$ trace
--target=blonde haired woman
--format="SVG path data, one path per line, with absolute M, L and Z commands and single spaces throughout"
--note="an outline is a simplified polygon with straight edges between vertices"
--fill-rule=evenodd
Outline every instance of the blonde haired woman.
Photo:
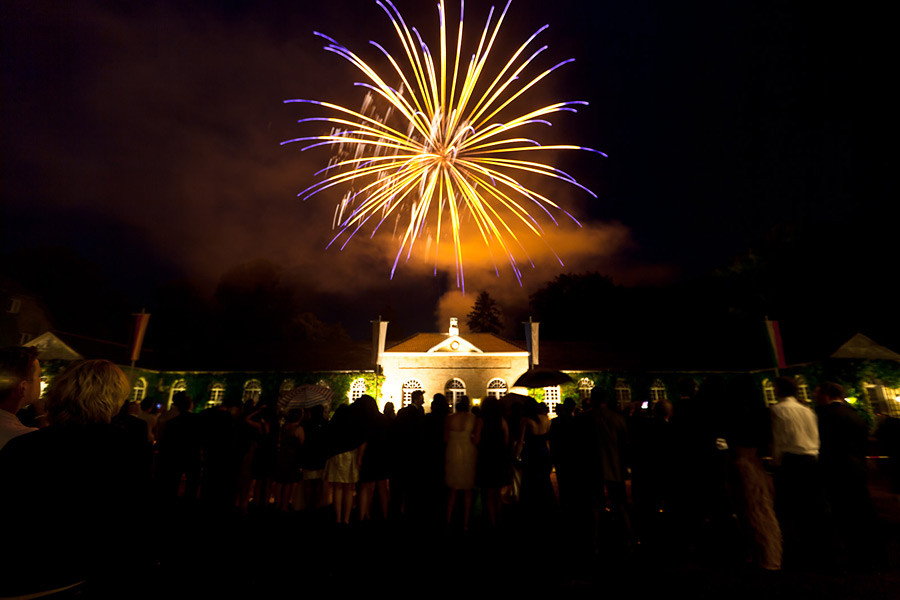
M 0 450 L 0 479 L 4 484 L 4 492 L 0 496 L 0 514 L 8 519 L 4 529 L 3 576 L 0 580 L 0 596 L 43 592 L 81 586 L 90 594 L 104 595 L 129 578 L 139 576 L 135 569 L 149 563 L 142 539 L 124 525 L 136 514 L 144 514 L 150 474 L 142 470 L 140 448 L 124 431 L 109 423 L 130 394 L 129 381 L 119 367 L 104 359 L 74 362 L 52 381 L 45 403 L 50 423 L 49 427 L 17 437 Z M 104 548 L 102 556 L 87 549 Z
M 76 423 L 80 424 L 101 423 L 109 424 L 113 418 L 120 410 L 132 390 L 128 379 L 119 367 L 107 360 L 86 360 L 74 363 L 54 379 L 47 392 L 45 404 L 50 424 Z

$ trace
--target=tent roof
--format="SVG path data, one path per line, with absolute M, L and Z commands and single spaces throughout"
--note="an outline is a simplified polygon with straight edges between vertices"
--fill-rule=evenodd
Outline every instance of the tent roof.
M 877 343 L 861 333 L 857 333 L 835 351 L 831 354 L 831 358 L 864 359 L 883 359 L 900 361 L 900 354 Z
M 85 357 L 61 340 L 58 336 L 51 332 L 47 331 L 26 343 L 25 346 L 38 348 L 38 359 L 42 361 L 58 360 L 71 361 L 84 359 Z

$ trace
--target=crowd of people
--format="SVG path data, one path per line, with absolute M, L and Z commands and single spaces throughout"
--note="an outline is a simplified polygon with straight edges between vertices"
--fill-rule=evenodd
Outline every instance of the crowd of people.
M 797 399 L 796 383 L 784 376 L 776 381 L 778 403 L 769 408 L 760 401 L 751 377 L 710 378 L 696 391 L 693 381 L 684 381 L 675 401 L 640 398 L 623 407 L 600 386 L 579 403 L 567 397 L 551 420 L 547 404 L 513 395 L 485 398 L 476 406 L 463 396 L 452 407 L 444 395 L 435 393 L 426 412 L 424 392 L 414 391 L 408 405 L 395 412 L 389 401 L 381 412 L 371 395 L 338 406 L 329 420 L 324 405 L 283 411 L 274 403 L 233 401 L 197 412 L 190 397 L 181 391 L 164 412 L 152 401 L 129 403 L 129 379 L 112 362 L 97 360 L 75 362 L 54 379 L 45 396 L 40 395 L 40 366 L 33 349 L 11 348 L 0 354 L 0 513 L 11 522 L 6 534 L 22 543 L 0 561 L 15 576 L 3 577 L 4 591 L 19 593 L 78 585 L 90 580 L 124 583 L 134 566 L 152 560 L 152 545 L 141 544 L 142 533 L 124 525 L 135 515 L 191 510 L 214 514 L 238 514 L 256 511 L 327 511 L 338 530 L 368 523 L 402 523 L 465 532 L 471 527 L 500 532 L 511 525 L 545 523 L 562 530 L 569 549 L 587 555 L 627 558 L 642 546 L 662 553 L 728 541 L 761 570 L 836 564 L 862 568 L 877 566 L 881 549 L 866 480 L 869 427 L 846 401 L 840 385 L 825 382 L 816 389 L 816 410 Z M 86 539 L 115 550 L 99 560 L 83 549 Z

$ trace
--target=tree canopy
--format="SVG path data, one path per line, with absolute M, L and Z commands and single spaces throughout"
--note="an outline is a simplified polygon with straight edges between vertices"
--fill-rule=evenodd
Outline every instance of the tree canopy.
M 486 291 L 482 291 L 478 296 L 472 309 L 467 316 L 467 325 L 472 332 L 481 333 L 499 333 L 502 328 L 500 317 L 500 312 L 498 304 Z

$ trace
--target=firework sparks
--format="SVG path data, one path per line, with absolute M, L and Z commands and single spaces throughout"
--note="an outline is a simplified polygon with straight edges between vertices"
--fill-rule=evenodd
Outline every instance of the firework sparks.
M 531 173 L 569 183 L 596 197 L 567 173 L 531 157 L 547 151 L 576 150 L 598 151 L 575 145 L 544 145 L 522 136 L 524 127 L 535 124 L 551 125 L 546 117 L 561 112 L 575 112 L 582 101 L 559 102 L 520 114 L 515 101 L 572 58 L 532 76 L 523 73 L 547 47 L 528 52 L 533 41 L 547 26 L 542 27 L 523 43 L 494 75 L 487 75 L 488 60 L 509 7 L 509 2 L 496 19 L 493 6 L 479 35 L 476 50 L 465 65 L 462 55 L 464 6 L 462 2 L 454 51 L 450 44 L 444 0 L 439 1 L 440 39 L 437 61 L 415 28 L 409 28 L 390 0 L 376 0 L 391 21 L 405 55 L 405 62 L 398 61 L 378 43 L 370 42 L 385 55 L 393 70 L 383 77 L 357 55 L 328 36 L 315 32 L 329 43 L 324 48 L 346 59 L 367 77 L 367 82 L 357 84 L 370 89 L 360 112 L 335 104 L 310 100 L 286 100 L 316 104 L 332 111 L 333 116 L 302 119 L 298 122 L 323 121 L 333 124 L 329 135 L 295 138 L 281 143 L 312 142 L 302 149 L 328 145 L 337 152 L 326 168 L 315 175 L 323 178 L 299 194 L 303 200 L 332 187 L 347 190 L 336 207 L 333 225 L 337 232 L 329 246 L 342 239 L 341 248 L 366 224 L 372 223 L 372 236 L 389 217 L 403 225 L 394 232 L 400 243 L 391 271 L 391 278 L 404 254 L 408 260 L 417 241 L 426 236 L 435 243 L 435 271 L 442 236 L 450 231 L 458 286 L 464 290 L 462 227 L 473 227 L 494 259 L 494 251 L 503 252 L 521 285 L 518 251 L 528 256 L 519 238 L 522 234 L 542 237 L 542 227 L 531 211 L 538 209 L 556 224 L 552 211 L 560 211 L 578 224 L 578 220 L 547 197 L 520 182 L 518 178 Z M 388 108 L 380 117 L 373 108 L 376 102 Z M 386 78 L 400 82 L 396 89 L 386 83 Z

